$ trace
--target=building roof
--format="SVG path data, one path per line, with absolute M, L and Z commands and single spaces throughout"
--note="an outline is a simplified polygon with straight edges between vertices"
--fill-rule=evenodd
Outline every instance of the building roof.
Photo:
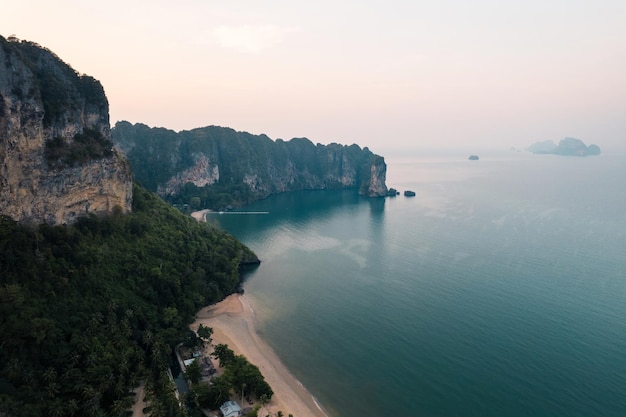
M 222 413 L 224 417 L 237 417 L 241 415 L 241 408 L 237 402 L 231 400 L 226 402 L 220 406 L 220 410 Z

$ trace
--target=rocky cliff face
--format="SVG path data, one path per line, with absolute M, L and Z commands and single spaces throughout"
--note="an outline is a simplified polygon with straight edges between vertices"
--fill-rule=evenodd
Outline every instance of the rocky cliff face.
M 113 142 L 126 153 L 138 182 L 172 202 L 185 202 L 194 196 L 200 199 L 203 207 L 219 208 L 225 205 L 241 205 L 280 192 L 310 189 L 326 189 L 353 188 L 363 195 L 373 197 L 386 195 L 386 165 L 383 158 L 356 145 L 346 146 L 337 144 L 315 145 L 306 138 L 298 138 L 288 141 L 278 140 L 274 141 L 264 135 L 253 135 L 227 128 L 212 126 L 177 133 L 163 128 L 150 128 L 144 125 L 121 122 L 112 130 Z
M 379 156 L 376 156 L 371 159 L 371 164 L 369 167 L 370 171 L 369 176 L 367 174 L 361 184 L 359 194 L 371 197 L 388 196 L 388 189 L 385 182 L 386 178 L 386 165 L 383 158 Z
M 85 74 L 81 76 L 51 52 L 33 43 L 0 37 L 0 212 L 22 222 L 71 223 L 81 215 L 110 213 L 117 205 L 122 212 L 130 212 L 132 200 L 132 179 L 128 162 L 114 150 L 111 143 L 107 99 L 99 82 Z

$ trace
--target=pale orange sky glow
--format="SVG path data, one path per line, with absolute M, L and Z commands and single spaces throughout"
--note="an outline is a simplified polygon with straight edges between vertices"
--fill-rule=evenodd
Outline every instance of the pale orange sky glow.
M 110 103 L 111 124 L 123 120 L 180 130 L 216 124 L 275 138 L 309 137 L 314 142 L 356 143 L 381 153 L 388 149 L 453 147 L 507 149 L 512 146 L 523 148 L 538 140 L 559 140 L 568 135 L 599 145 L 605 150 L 626 148 L 626 3 L 622 1 L 530 1 L 520 2 L 443 0 L 438 2 L 392 1 L 251 1 L 220 2 L 195 0 L 169 1 L 113 1 L 96 3 L 75 0 L 45 1 L 26 0 L 2 6 L 0 34 L 37 42 L 53 51 L 76 70 L 101 80 Z

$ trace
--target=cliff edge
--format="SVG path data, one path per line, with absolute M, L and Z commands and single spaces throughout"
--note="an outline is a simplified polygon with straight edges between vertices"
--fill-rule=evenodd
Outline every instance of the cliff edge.
M 223 127 L 211 126 L 178 132 L 162 128 L 151 128 L 145 125 L 118 122 L 112 131 L 113 141 L 127 156 L 137 181 L 147 188 L 173 203 L 189 204 L 194 208 L 206 208 L 221 209 L 228 206 L 240 206 L 276 193 L 300 190 L 354 188 L 362 195 L 372 197 L 385 196 L 387 192 L 386 180 L 386 165 L 383 157 L 374 154 L 367 148 L 361 148 L 355 144 L 348 146 L 333 143 L 328 145 L 314 144 L 306 138 L 296 138 L 286 141 L 281 139 L 273 140 L 265 135 L 254 135 Z
M 80 75 L 50 51 L 34 43 L 0 36 L 0 214 L 5 214 L 20 222 L 57 224 L 72 223 L 83 214 L 110 214 L 116 206 L 123 212 L 131 211 L 132 195 L 132 177 L 128 163 L 113 147 L 110 138 L 108 103 L 101 84 L 90 76 Z

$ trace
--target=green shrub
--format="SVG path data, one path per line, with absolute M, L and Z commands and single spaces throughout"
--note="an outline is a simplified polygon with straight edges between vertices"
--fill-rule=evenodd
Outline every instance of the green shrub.
M 46 142 L 45 153 L 46 161 L 50 167 L 60 169 L 82 165 L 93 160 L 97 160 L 112 156 L 113 143 L 98 131 L 91 129 L 84 129 L 82 133 L 78 133 L 74 136 L 73 140 L 69 142 L 60 137 L 56 137 Z

